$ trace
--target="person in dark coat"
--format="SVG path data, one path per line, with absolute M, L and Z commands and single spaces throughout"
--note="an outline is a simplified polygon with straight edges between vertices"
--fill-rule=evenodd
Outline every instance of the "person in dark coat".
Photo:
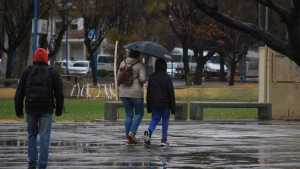
M 175 102 L 174 89 L 173 85 L 172 80 L 169 76 L 166 71 L 167 65 L 166 61 L 162 59 L 158 59 L 155 63 L 155 73 L 151 74 L 148 81 L 147 96 L 147 109 L 149 113 L 152 113 L 152 118 L 148 128 L 144 133 L 145 144 L 150 144 L 150 139 L 158 123 L 162 118 L 162 134 L 161 145 L 163 146 L 168 145 L 167 141 L 168 129 L 168 125 L 170 113 L 175 114 Z
M 22 118 L 24 117 L 23 110 L 24 98 L 25 100 L 25 109 L 27 114 L 27 118 L 28 146 L 28 156 L 29 164 L 28 169 L 34 169 L 38 166 L 39 169 L 44 169 L 47 167 L 48 159 L 48 152 L 50 141 L 51 130 L 53 109 L 55 108 L 55 113 L 58 117 L 62 114 L 64 102 L 63 87 L 62 81 L 59 75 L 55 70 L 48 66 L 48 52 L 42 48 L 38 48 L 34 54 L 33 61 L 33 65 L 29 66 L 23 73 L 21 77 L 16 91 L 15 98 L 15 109 L 17 117 Z M 39 142 L 39 150 L 40 152 L 38 157 L 37 144 L 37 135 L 41 136 L 40 137 Z

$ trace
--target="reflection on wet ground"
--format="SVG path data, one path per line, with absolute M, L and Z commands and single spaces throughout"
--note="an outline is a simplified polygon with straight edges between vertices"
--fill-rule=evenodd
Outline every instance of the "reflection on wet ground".
M 217 169 L 242 168 L 281 168 L 285 169 L 290 168 L 295 169 L 300 167 L 300 122 L 272 122 L 262 123 L 258 122 L 216 123 L 197 123 L 193 122 L 175 123 L 171 124 L 169 130 L 169 138 L 170 146 L 165 148 L 160 147 L 160 127 L 154 135 L 153 144 L 149 147 L 145 147 L 142 143 L 142 130 L 146 129 L 146 125 L 142 126 L 138 135 L 140 143 L 134 146 L 129 146 L 124 144 L 123 133 L 123 125 L 119 123 L 110 123 L 103 122 L 99 123 L 72 123 L 56 124 L 53 126 L 51 147 L 50 152 L 49 169 L 85 169 L 120 168 L 124 169 L 139 168 L 153 169 L 160 168 L 178 168 L 182 169 L 189 168 Z M 27 162 L 26 161 L 27 153 L 26 129 L 24 124 L 0 124 L 0 169 L 26 169 Z

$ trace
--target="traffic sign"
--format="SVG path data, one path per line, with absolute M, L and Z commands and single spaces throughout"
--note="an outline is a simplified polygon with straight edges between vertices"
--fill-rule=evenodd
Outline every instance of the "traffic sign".
M 96 40 L 97 36 L 97 33 L 95 29 L 91 29 L 88 34 L 88 38 L 91 40 Z

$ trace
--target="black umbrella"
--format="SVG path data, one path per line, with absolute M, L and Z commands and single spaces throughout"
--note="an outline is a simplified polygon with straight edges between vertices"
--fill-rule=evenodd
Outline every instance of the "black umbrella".
M 172 60 L 172 58 L 169 51 L 164 47 L 157 43 L 150 41 L 136 41 L 138 42 L 133 42 L 126 45 L 123 47 L 132 50 L 134 50 L 146 55 L 149 55 L 154 57 L 161 58 L 167 60 Z

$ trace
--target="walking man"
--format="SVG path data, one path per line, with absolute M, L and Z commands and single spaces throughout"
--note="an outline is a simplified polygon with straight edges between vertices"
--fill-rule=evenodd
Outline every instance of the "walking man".
M 46 169 L 48 161 L 48 152 L 50 141 L 51 130 L 52 122 L 52 115 L 54 107 L 55 109 L 55 114 L 59 117 L 62 113 L 64 103 L 63 86 L 62 81 L 59 75 L 55 70 L 48 66 L 48 52 L 42 48 L 38 48 L 35 52 L 33 58 L 33 65 L 29 66 L 23 73 L 20 80 L 16 91 L 15 98 L 15 109 L 17 117 L 23 118 L 23 103 L 25 97 L 25 108 L 27 115 L 28 148 L 28 158 L 29 162 L 28 169 L 36 169 L 38 165 L 38 169 Z M 38 144 L 40 152 L 38 154 L 37 148 Z M 39 134 L 39 142 L 37 142 L 37 137 Z

